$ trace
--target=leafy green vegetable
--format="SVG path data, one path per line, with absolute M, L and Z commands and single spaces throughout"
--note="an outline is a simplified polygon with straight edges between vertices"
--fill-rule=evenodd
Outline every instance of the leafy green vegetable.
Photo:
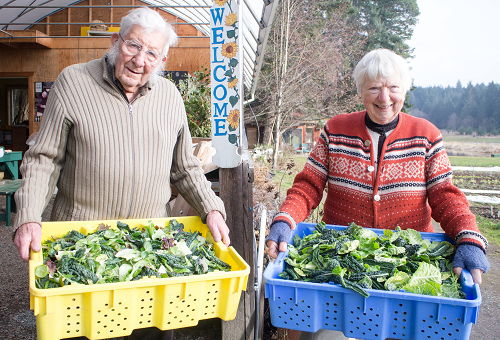
M 366 297 L 370 295 L 365 289 L 397 291 L 402 290 L 413 293 L 454 298 L 466 298 L 458 282 L 459 277 L 452 272 L 452 261 L 455 247 L 447 241 L 440 242 L 423 239 L 420 233 L 412 229 L 403 230 L 398 227 L 394 230 L 384 230 L 381 235 L 352 223 L 346 229 L 340 230 L 328 229 L 323 222 L 316 224 L 314 232 L 301 238 L 297 235 L 293 236 L 293 243 L 289 248 L 283 272 L 278 275 L 284 279 L 319 283 L 328 282 L 338 284 Z
M 183 230 L 184 225 L 173 219 L 164 227 L 159 227 L 150 222 L 142 228 L 131 228 L 125 223 L 117 221 L 117 229 L 112 229 L 103 224 L 99 225 L 97 231 L 86 235 L 74 230 L 70 231 L 64 237 L 45 240 L 42 245 L 43 257 L 43 264 L 35 267 L 36 286 L 43 289 L 60 287 L 71 284 L 97 284 L 121 282 L 136 280 L 146 277 L 155 277 L 162 278 L 202 274 L 217 271 L 231 271 L 230 265 L 217 258 L 212 247 L 200 233 L 196 231 L 192 233 Z

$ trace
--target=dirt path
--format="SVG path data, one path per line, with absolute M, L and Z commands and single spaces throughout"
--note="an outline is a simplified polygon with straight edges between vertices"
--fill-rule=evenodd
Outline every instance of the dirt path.
M 491 267 L 490 271 L 483 275 L 483 282 L 480 287 L 480 291 L 482 296 L 482 302 L 479 309 L 479 315 L 477 324 L 472 326 L 471 336 L 469 340 L 498 340 L 500 337 L 500 286 L 500 247 L 494 244 L 490 244 L 487 251 L 487 257 Z M 435 232 L 443 232 L 439 225 L 434 222 Z
M 480 287 L 480 289 L 482 296 L 482 302 L 479 311 L 479 316 L 477 324 L 472 327 L 472 330 L 470 340 L 498 340 L 500 337 L 500 247 L 492 244 L 491 243 L 487 251 L 487 256 L 491 266 L 491 268 L 489 272 L 483 275 L 483 282 Z

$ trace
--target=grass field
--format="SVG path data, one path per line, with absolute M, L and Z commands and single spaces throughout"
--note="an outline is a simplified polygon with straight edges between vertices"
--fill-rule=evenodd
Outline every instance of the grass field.
M 500 166 L 500 157 L 475 157 L 453 156 L 449 156 L 450 162 L 453 166 L 476 166 L 481 167 L 496 166 Z
M 493 137 L 473 137 L 469 135 L 451 135 L 447 136 L 443 136 L 443 141 L 446 142 L 452 142 L 471 143 L 500 143 L 500 137 L 497 136 Z

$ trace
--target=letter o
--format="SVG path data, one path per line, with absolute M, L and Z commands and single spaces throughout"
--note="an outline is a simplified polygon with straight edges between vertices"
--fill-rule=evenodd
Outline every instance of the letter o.
M 226 98 L 227 94 L 227 90 L 224 86 L 219 84 L 219 85 L 216 86 L 213 91 L 214 97 L 216 99 L 220 101 L 224 100 Z M 222 97 L 218 97 L 217 95 L 219 87 L 223 89 L 223 95 Z

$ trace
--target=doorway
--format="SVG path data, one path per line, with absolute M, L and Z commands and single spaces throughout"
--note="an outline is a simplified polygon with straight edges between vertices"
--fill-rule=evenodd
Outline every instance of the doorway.
M 29 87 L 29 81 L 33 77 L 23 74 L 0 74 L 0 145 L 5 147 L 5 149 L 10 149 L 14 151 L 25 151 L 27 135 L 29 130 L 30 116 L 30 111 L 34 101 L 35 100 L 30 98 L 30 90 L 32 91 L 33 86 Z

